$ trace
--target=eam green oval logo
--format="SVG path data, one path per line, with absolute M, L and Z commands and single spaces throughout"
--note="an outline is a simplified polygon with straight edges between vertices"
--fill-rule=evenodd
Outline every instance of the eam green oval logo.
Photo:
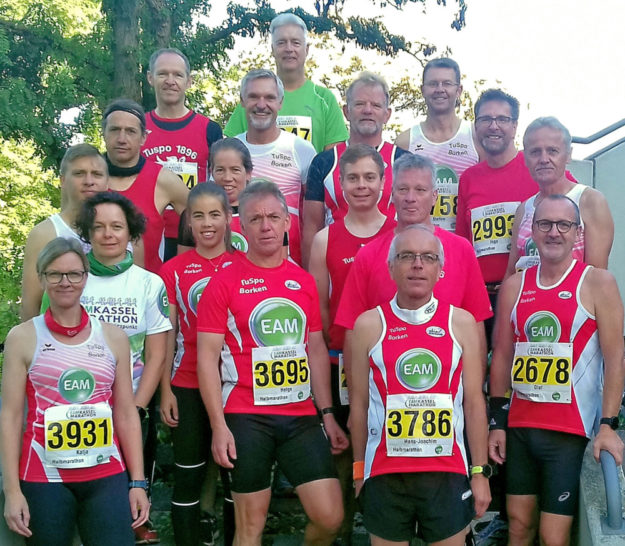
M 454 184 L 458 184 L 458 177 L 455 171 L 449 167 L 444 165 L 436 165 L 436 173 L 437 185 Z
M 232 231 L 231 236 L 231 243 L 234 248 L 241 251 L 245 253 L 248 251 L 248 243 L 244 236 L 237 232 Z
M 285 298 L 270 298 L 258 304 L 251 313 L 249 321 L 249 328 L 256 343 L 260 346 L 290 345 L 303 343 L 305 338 L 306 320 L 305 314 L 297 304 Z
M 195 282 L 189 290 L 188 295 L 188 303 L 189 307 L 196 316 L 199 302 L 203 292 L 211 277 L 210 276 L 199 280 Z
M 436 384 L 440 377 L 442 370 L 442 365 L 438 356 L 432 352 L 425 349 L 420 348 L 407 351 L 400 356 L 396 363 L 396 375 L 401 384 L 408 389 L 415 391 L 424 391 L 429 389 Z
M 561 331 L 561 326 L 558 319 L 553 313 L 546 311 L 540 311 L 531 315 L 525 323 L 525 334 L 528 340 L 532 342 L 559 342 Z
M 95 389 L 95 379 L 92 373 L 86 370 L 78 368 L 65 370 L 58 380 L 58 390 L 60 395 L 66 400 L 71 403 L 81 403 L 87 401 L 91 396 Z
M 169 318 L 169 303 L 167 293 L 164 285 L 160 291 L 158 299 L 158 308 L 160 312 L 164 317 Z

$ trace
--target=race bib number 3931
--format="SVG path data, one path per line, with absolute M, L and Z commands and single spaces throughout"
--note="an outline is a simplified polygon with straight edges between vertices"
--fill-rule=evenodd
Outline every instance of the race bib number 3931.
M 110 456 L 118 452 L 113 442 L 113 428 L 111 407 L 106 403 L 92 404 L 62 405 L 49 407 L 44 414 L 45 440 L 45 458 L 47 464 L 61 468 L 78 468 L 89 467 L 108 462 Z
M 516 346 L 512 370 L 512 387 L 518 396 L 536 402 L 571 403 L 571 380 L 573 347 L 571 343 L 527 342 L 517 342 Z
M 453 403 L 451 394 L 429 393 L 405 394 L 389 395 L 387 399 L 386 422 L 386 443 L 388 456 L 406 456 L 417 457 L 448 456 L 452 455 L 454 438 L 453 431 Z
M 304 344 L 252 348 L 254 405 L 271 405 L 284 404 L 306 400 L 310 395 L 310 371 L 308 365 L 307 356 Z

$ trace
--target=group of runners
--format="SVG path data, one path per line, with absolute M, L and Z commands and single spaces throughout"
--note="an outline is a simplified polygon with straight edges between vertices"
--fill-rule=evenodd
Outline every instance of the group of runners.
M 270 502 L 272 474 L 281 470 L 310 518 L 303 537 L 306 544 L 349 543 L 358 502 L 373 545 L 409 542 L 416 534 L 430 544 L 464 544 L 473 518 L 482 516 L 491 504 L 492 462 L 502 466 L 509 544 L 568 544 L 576 508 L 582 458 L 589 438 L 622 462 L 623 444 L 616 433 L 624 383 L 623 308 L 614 277 L 606 270 L 614 233 L 609 207 L 600 192 L 579 184 L 565 168 L 571 152 L 571 134 L 556 118 L 539 118 L 528 125 L 520 152 L 514 143 L 519 115 L 519 100 L 500 90 L 488 90 L 475 102 L 475 122 L 462 121 L 455 112 L 462 89 L 458 64 L 447 58 L 431 60 L 424 68 L 422 87 L 428 115 L 391 144 L 381 137 L 391 112 L 388 86 L 380 76 L 365 71 L 349 85 L 342 112 L 332 92 L 306 79 L 307 30 L 301 18 L 286 12 L 271 22 L 271 46 L 277 70 L 252 70 L 241 80 L 241 101 L 225 129 L 185 106 L 185 94 L 192 82 L 188 60 L 178 49 L 159 49 L 150 59 L 148 75 L 158 106 L 146 115 L 133 100 L 116 99 L 103 112 L 104 157 L 89 143 L 70 147 L 61 164 L 62 210 L 32 229 L 25 251 L 21 320 L 6 338 L 0 428 L 5 515 L 9 528 L 34 544 L 70 544 L 76 523 L 84 545 L 150 543 L 159 539 L 149 524 L 149 482 L 154 468 L 154 395 L 160 384 L 160 418 L 172 430 L 175 470 L 171 512 L 176 545 L 211 544 L 215 537 L 215 483 L 220 472 L 224 486 L 224 544 L 260 545 Z

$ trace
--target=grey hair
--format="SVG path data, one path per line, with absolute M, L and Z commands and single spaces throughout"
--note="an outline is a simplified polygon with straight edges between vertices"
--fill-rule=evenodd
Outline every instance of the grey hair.
M 386 103 L 386 107 L 388 107 L 390 103 L 390 97 L 388 83 L 379 75 L 367 71 L 363 71 L 358 76 L 348 87 L 346 93 L 346 102 L 349 109 L 353 100 L 353 96 L 356 87 L 360 85 L 374 87 L 372 86 L 377 86 L 381 87 L 385 96 Z
M 431 173 L 432 187 L 434 190 L 436 187 L 436 168 L 433 162 L 427 157 L 411 153 L 405 153 L 393 162 L 393 189 L 395 186 L 398 175 L 402 172 L 410 170 L 427 170 Z
M 546 117 L 540 117 L 531 122 L 527 127 L 523 137 L 523 145 L 526 149 L 529 135 L 542 128 L 548 128 L 556 130 L 560 132 L 568 153 L 571 151 L 572 138 L 568 129 L 556 118 L 552 116 L 548 116 Z
M 445 259 L 443 246 L 439 237 L 435 235 L 431 229 L 431 227 L 424 224 L 410 224 L 404 228 L 401 232 L 395 235 L 391 243 L 387 259 L 389 265 L 394 260 L 397 253 L 396 251 L 398 238 L 404 233 L 409 230 L 418 230 L 426 232 L 435 238 L 438 244 L 438 250 L 439 262 L 442 268 L 444 265 Z
M 304 43 L 308 42 L 307 41 L 307 34 L 308 30 L 305 22 L 298 16 L 292 13 L 286 12 L 278 15 L 271 21 L 269 30 L 273 41 L 273 36 L 276 30 L 282 26 L 291 25 L 295 25 L 301 28 L 304 34 Z
M 567 196 L 562 194 L 552 194 L 544 197 L 539 204 L 535 206 L 534 213 L 532 219 L 532 223 L 536 221 L 536 218 L 539 207 L 544 203 L 548 201 L 562 201 L 569 202 L 572 206 L 574 210 L 575 216 L 575 221 L 578 226 L 581 225 L 581 217 L 579 208 L 577 204 L 571 199 Z
M 284 196 L 276 183 L 265 179 L 257 179 L 250 182 L 241 193 L 239 197 L 239 214 L 242 221 L 244 217 L 244 210 L 248 202 L 261 198 L 272 196 L 276 198 L 281 204 L 286 214 L 289 215 L 288 206 Z
M 240 94 L 241 99 L 244 99 L 247 87 L 250 82 L 259 79 L 267 78 L 271 79 L 276 83 L 279 99 L 282 100 L 284 96 L 284 86 L 282 81 L 273 71 L 266 69 L 255 69 L 248 72 L 241 81 Z
M 48 265 L 61 256 L 68 253 L 75 253 L 80 259 L 83 265 L 85 271 L 89 272 L 89 264 L 80 242 L 75 238 L 71 238 L 57 237 L 46 244 L 39 254 L 36 263 L 36 270 L 37 274 L 41 279 Z
M 180 50 L 176 48 L 171 47 L 169 48 L 163 48 L 159 49 L 152 54 L 149 60 L 149 71 L 153 74 L 155 66 L 157 60 L 161 55 L 170 53 L 179 56 L 183 60 L 185 67 L 187 77 L 190 75 L 190 64 L 188 58 Z

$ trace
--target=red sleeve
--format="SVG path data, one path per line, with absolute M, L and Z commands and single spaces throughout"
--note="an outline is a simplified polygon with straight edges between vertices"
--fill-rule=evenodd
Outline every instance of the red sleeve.
M 467 177 L 468 170 L 461 175 L 459 183 L 457 208 L 456 225 L 455 233 L 471 242 L 470 215 L 467 205 L 467 200 L 466 189 L 470 182 L 470 175 Z
M 175 259 L 172 259 L 163 264 L 159 271 L 159 275 L 162 279 L 165 285 L 166 289 L 167 296 L 170 304 L 178 306 L 176 295 L 175 286 L 174 263 Z
M 366 299 L 368 281 L 370 274 L 370 270 L 366 265 L 362 253 L 358 252 L 347 276 L 341 296 L 334 323 L 347 329 L 352 330 L 358 316 L 369 308 Z
M 481 322 L 493 316 L 493 312 L 480 268 L 472 246 L 465 240 L 461 240 L 464 258 L 462 262 L 466 269 L 466 283 L 461 307 L 471 313 L 477 322 Z
M 198 332 L 202 332 L 224 334 L 227 332 L 227 328 L 229 301 L 229 296 L 232 292 L 234 288 L 229 287 L 223 274 L 229 268 L 226 268 L 217 273 L 211 280 L 203 292 L 198 305 L 197 328 Z

